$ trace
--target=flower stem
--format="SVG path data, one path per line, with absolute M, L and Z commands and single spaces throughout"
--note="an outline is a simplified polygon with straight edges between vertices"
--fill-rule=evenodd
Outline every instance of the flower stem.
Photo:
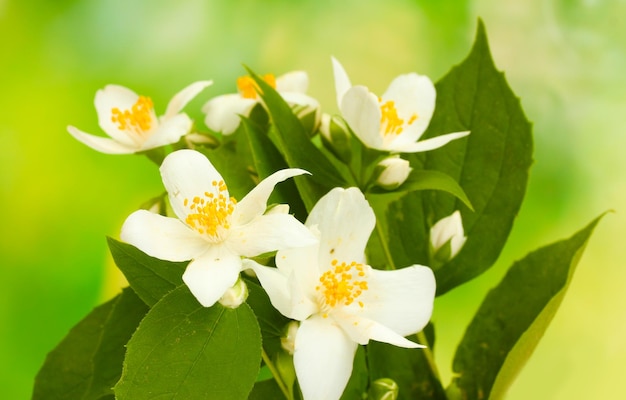
M 263 360 L 270 370 L 277 384 L 285 396 L 286 400 L 293 400 L 293 396 L 289 391 L 282 379 L 278 371 L 269 357 L 265 350 L 266 349 L 262 349 L 262 358 Z
M 377 218 L 376 225 L 376 231 L 378 236 L 386 258 L 388 263 L 389 267 L 388 269 L 393 270 L 397 269 L 396 268 L 395 264 L 391 255 L 391 253 L 387 243 L 384 237 L 384 233 L 381 225 Z
M 427 338 L 423 330 L 416 334 L 419 343 L 428 347 L 421 349 L 423 351 L 430 369 L 433 376 L 437 378 L 440 382 L 441 380 L 437 366 L 435 362 L 433 353 Z

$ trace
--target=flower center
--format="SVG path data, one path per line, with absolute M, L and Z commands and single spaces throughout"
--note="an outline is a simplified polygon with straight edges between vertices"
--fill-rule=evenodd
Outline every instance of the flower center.
M 335 259 L 330 263 L 334 268 L 325 272 L 319 279 L 320 285 L 316 286 L 316 291 L 320 292 L 324 305 L 321 307 L 324 312 L 323 316 L 327 318 L 329 309 L 339 305 L 349 306 L 361 295 L 363 291 L 368 289 L 368 284 L 365 275 L 364 265 L 353 261 L 349 265 L 344 262 L 340 263 Z M 363 308 L 363 303 L 358 301 L 359 306 Z
M 399 118 L 395 104 L 395 101 L 389 100 L 384 103 L 380 105 L 382 115 L 381 122 L 381 130 L 385 136 L 393 135 L 396 136 L 402 133 L 405 123 L 404 119 Z M 406 124 L 406 125 L 410 125 L 415 122 L 418 116 L 415 112 L 410 118 Z
M 118 129 L 125 131 L 129 131 L 141 136 L 146 132 L 150 130 L 152 123 L 153 101 L 148 97 L 140 95 L 137 101 L 130 109 L 123 110 L 123 111 L 116 107 L 111 110 L 111 118 L 112 122 L 117 124 Z
M 229 221 L 237 200 L 233 197 L 227 197 L 228 192 L 224 181 L 213 181 L 212 185 L 217 189 L 217 193 L 204 192 L 204 196 L 196 196 L 192 199 L 185 198 L 183 204 L 191 211 L 187 216 L 185 222 L 192 228 L 201 234 L 210 236 L 212 241 L 221 241 L 225 232 L 230 228 Z
M 242 76 L 237 79 L 237 87 L 240 94 L 243 98 L 252 99 L 257 99 L 257 87 L 256 83 L 252 77 L 248 76 Z M 267 83 L 273 88 L 276 89 L 276 82 L 275 78 L 273 74 L 267 74 L 263 76 L 263 80 Z

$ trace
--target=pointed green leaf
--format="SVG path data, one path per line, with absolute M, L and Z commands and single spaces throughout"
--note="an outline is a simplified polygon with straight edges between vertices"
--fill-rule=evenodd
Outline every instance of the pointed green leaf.
M 564 296 L 587 241 L 600 218 L 600 216 L 582 230 L 570 238 L 539 249 L 514 264 L 500 283 L 488 293 L 468 328 L 456 352 L 453 364 L 453 370 L 457 375 L 452 384 L 455 391 L 459 390 L 465 399 L 499 399 L 504 397 L 507 389 L 532 353 L 558 308 Z
M 278 146 L 289 166 L 293 168 L 301 168 L 310 172 L 313 176 L 295 177 L 296 184 L 309 211 L 320 197 L 327 193 L 332 188 L 345 186 L 346 179 L 342 177 L 349 173 L 347 167 L 343 170 L 338 170 L 311 141 L 304 127 L 290 107 L 275 90 L 262 79 L 250 71 L 248 71 L 259 87 L 264 102 L 268 109 L 277 134 Z
M 407 192 L 423 190 L 439 190 L 451 194 L 464 203 L 472 211 L 472 206 L 464 191 L 455 180 L 446 174 L 435 170 L 413 170 L 405 182 L 397 188 L 392 191 L 397 192 Z M 372 193 L 387 193 L 388 191 L 382 188 L 374 187 L 369 191 Z
M 115 387 L 115 393 L 118 400 L 169 399 L 184 399 L 188 400 L 214 398 L 227 400 L 234 399 L 246 399 L 257 378 L 261 357 L 261 336 L 255 315 L 246 303 L 235 309 L 225 308 L 218 304 L 208 308 L 201 306 L 185 286 L 180 286 L 161 299 L 148 313 L 127 345 L 127 350 L 122 377 Z
M 173 262 L 161 260 L 147 255 L 132 245 L 120 242 L 107 236 L 107 241 L 114 260 L 119 269 L 123 272 L 131 287 L 144 302 L 149 306 L 153 305 L 166 294 L 181 284 L 182 284 L 182 275 L 188 263 L 189 262 Z
M 505 243 L 525 193 L 532 156 L 531 126 L 524 115 L 519 100 L 509 87 L 502 73 L 497 71 L 491 57 L 483 24 L 480 21 L 473 49 L 467 58 L 436 84 L 437 94 L 436 108 L 426 136 L 433 136 L 458 131 L 471 130 L 470 136 L 452 142 L 439 149 L 424 154 L 424 168 L 438 170 L 452 177 L 463 188 L 474 208 L 474 212 L 470 211 L 458 200 L 445 193 L 435 192 L 423 199 L 426 220 L 434 222 L 460 209 L 468 240 L 458 256 L 436 272 L 439 295 L 482 273 L 494 263 Z
M 32 399 L 59 400 L 95 400 L 112 397 L 112 388 L 121 375 L 126 344 L 148 310 L 148 308 L 131 289 L 126 288 L 121 294 L 96 308 L 75 326 L 47 357 L 35 380 Z
M 242 117 L 242 123 L 245 128 L 245 133 L 250 149 L 255 169 L 258 175 L 260 181 L 275 172 L 289 167 L 280 153 L 266 134 L 252 121 Z M 276 187 L 269 201 L 275 203 L 289 204 L 290 210 L 299 220 L 304 221 L 307 215 L 305 207 L 298 193 L 294 180 L 289 179 Z

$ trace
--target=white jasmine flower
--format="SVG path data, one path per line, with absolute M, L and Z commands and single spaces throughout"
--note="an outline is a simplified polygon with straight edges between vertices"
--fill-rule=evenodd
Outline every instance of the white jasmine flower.
M 432 226 L 430 230 L 430 241 L 433 252 L 435 254 L 447 244 L 449 243 L 449 255 L 444 259 L 449 260 L 456 256 L 466 242 L 467 238 L 464 234 L 461 215 L 458 210 L 449 216 L 441 219 Z
M 237 79 L 238 93 L 221 95 L 210 100 L 203 106 L 202 111 L 206 114 L 205 123 L 211 129 L 225 135 L 232 134 L 238 127 L 240 123 L 240 116 L 248 116 L 253 107 L 261 100 L 257 93 L 255 81 L 249 76 L 243 76 Z M 293 71 L 275 78 L 271 73 L 266 75 L 262 78 L 280 94 L 287 103 L 304 107 L 303 110 L 319 109 L 319 102 L 305 94 L 309 84 L 307 72 L 299 71 Z
M 468 135 L 469 131 L 451 133 L 424 140 L 419 141 L 429 124 L 435 108 L 436 90 L 429 77 L 412 73 L 401 75 L 393 80 L 385 93 L 380 97 L 370 92 L 366 86 L 352 86 L 347 74 L 340 63 L 332 57 L 338 106 L 344 118 L 357 137 L 368 147 L 385 151 L 405 153 L 419 152 L 431 150 L 441 147 L 451 141 Z
M 68 132 L 78 140 L 90 147 L 101 152 L 111 154 L 128 154 L 143 151 L 177 142 L 180 138 L 191 130 L 193 124 L 191 119 L 181 111 L 184 107 L 190 101 L 206 87 L 212 84 L 212 81 L 199 81 L 188 86 L 174 96 L 169 103 L 163 116 L 157 118 L 153 105 L 152 100 L 148 97 L 138 95 L 130 89 L 117 85 L 108 85 L 96 93 L 95 100 L 95 106 L 98 116 L 100 128 L 111 138 L 96 136 L 84 132 L 73 126 L 68 126 Z
M 409 162 L 406 160 L 399 158 L 399 156 L 395 155 L 382 160 L 378 165 L 384 168 L 378 177 L 376 181 L 377 184 L 385 189 L 392 190 L 398 187 L 404 183 L 408 177 L 412 169 Z
M 336 188 L 320 199 L 310 213 L 305 225 L 318 234 L 319 242 L 311 246 L 278 252 L 276 256 L 276 268 L 262 266 L 251 260 L 245 260 L 246 265 L 255 270 L 272 303 L 283 315 L 301 322 L 294 341 L 294 366 L 305 399 L 339 399 L 351 374 L 354 355 L 358 344 L 367 344 L 370 339 L 409 348 L 424 347 L 403 337 L 420 331 L 431 317 L 435 291 L 434 275 L 428 267 L 416 265 L 393 271 L 376 270 L 365 263 L 364 249 L 375 224 L 375 214 L 358 188 Z
M 239 202 L 230 196 L 223 178 L 204 155 L 192 150 L 181 150 L 172 153 L 166 157 L 160 169 L 163 181 L 173 210 L 178 218 L 171 218 L 141 210 L 135 212 L 129 216 L 122 227 L 121 238 L 149 255 L 163 260 L 176 261 L 192 260 L 183 275 L 183 280 L 200 303 L 209 308 L 224 295 L 237 281 L 242 265 L 242 257 L 253 257 L 267 252 L 300 246 L 312 245 L 317 240 L 306 228 L 290 214 L 279 212 L 265 214 L 268 199 L 276 184 L 288 178 L 307 173 L 300 169 L 287 169 L 278 171 L 262 181 Z

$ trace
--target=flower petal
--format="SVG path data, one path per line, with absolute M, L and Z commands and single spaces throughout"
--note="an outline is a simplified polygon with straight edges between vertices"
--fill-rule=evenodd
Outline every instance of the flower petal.
M 294 365 L 304 399 L 317 399 L 332 400 L 340 398 L 346 386 L 352 372 L 354 356 L 358 345 L 349 339 L 339 327 L 332 323 L 332 319 L 315 316 L 302 322 L 297 332 L 295 340 Z
M 105 133 L 120 143 L 135 147 L 135 142 L 126 132 L 119 129 L 116 123 L 112 122 L 112 109 L 117 108 L 122 111 L 132 108 L 139 98 L 137 94 L 131 90 L 125 87 L 117 85 L 108 85 L 97 91 L 94 102 L 98 117 L 99 125 Z M 153 112 L 152 113 L 154 125 L 157 122 Z
M 210 307 L 222 297 L 228 288 L 232 287 L 238 279 L 242 266 L 241 260 L 239 256 L 229 251 L 223 246 L 211 246 L 208 250 L 189 264 L 182 277 L 183 280 L 197 300 L 205 307 Z
M 108 154 L 129 154 L 134 153 L 139 150 L 134 146 L 121 143 L 113 139 L 92 135 L 84 132 L 72 126 L 68 126 L 67 129 L 70 134 L 76 139 L 86 145 L 100 152 Z
M 419 348 L 424 346 L 413 342 L 409 340 L 390 329 L 377 322 L 354 314 L 350 314 L 340 311 L 334 311 L 332 317 L 336 322 L 353 341 L 363 345 L 368 344 L 369 340 L 374 340 L 406 348 Z
M 163 120 L 149 138 L 142 144 L 141 149 L 146 150 L 178 142 L 180 138 L 186 134 L 191 130 L 193 123 L 191 119 L 185 114 L 177 114 L 171 118 Z
M 375 215 L 364 196 L 357 187 L 347 189 L 335 188 L 321 198 L 311 211 L 306 223 L 308 227 L 316 226 L 321 233 L 318 259 L 321 273 L 331 267 L 331 260 L 336 259 L 340 262 L 363 262 L 365 246 L 375 225 Z
M 384 271 L 372 269 L 368 281 L 368 290 L 363 291 L 359 299 L 364 305 L 363 310 L 360 316 L 376 322 L 403 336 L 407 336 L 421 331 L 430 319 L 432 312 L 436 286 L 435 279 L 431 269 L 423 266 L 414 265 L 402 269 L 391 271 Z
M 344 94 L 340 108 L 343 116 L 347 123 L 359 139 L 367 146 L 371 148 L 384 150 L 383 145 L 383 140 L 380 131 L 382 116 L 377 97 L 364 86 L 353 86 Z
M 331 57 L 331 61 L 333 66 L 333 69 L 335 85 L 337 102 L 337 106 L 341 109 L 342 105 L 342 100 L 345 93 L 349 90 L 352 85 L 348 76 L 344 68 L 336 58 Z
M 450 141 L 465 137 L 470 134 L 470 131 L 462 131 L 438 136 L 412 143 L 408 143 L 406 144 L 393 142 L 388 146 L 388 150 L 405 153 L 412 153 L 432 150 L 443 146 L 450 142 Z
M 230 233 L 227 239 L 228 246 L 237 253 L 245 257 L 253 257 L 268 252 L 298 247 L 309 246 L 317 243 L 317 239 L 310 231 L 310 230 L 290 214 L 286 214 L 274 213 L 276 214 L 262 215 L 257 217 L 245 225 L 235 225 L 230 229 Z
M 233 213 L 232 218 L 236 225 L 242 225 L 247 223 L 256 217 L 263 214 L 267 207 L 267 202 L 276 184 L 292 177 L 304 174 L 311 174 L 303 169 L 290 168 L 277 171 L 263 180 L 242 199 L 238 203 Z
M 291 296 L 289 289 L 288 277 L 282 273 L 277 268 L 273 268 L 261 265 L 254 261 L 249 259 L 243 259 L 242 261 L 244 268 L 251 268 L 256 274 L 262 286 L 267 293 L 273 306 L 283 315 L 292 318 L 292 309 Z
M 237 94 L 226 94 L 214 98 L 210 100 L 203 106 L 202 111 L 206 114 L 205 123 L 212 131 L 220 132 L 225 135 L 231 134 L 236 130 L 240 123 L 240 115 L 247 116 L 252 108 L 257 102 L 257 100 L 244 98 Z
M 208 244 L 201 236 L 189 228 L 177 219 L 167 217 L 144 210 L 138 210 L 130 215 L 123 224 L 120 235 L 122 240 L 135 246 L 148 255 L 161 259 L 171 261 L 186 261 L 197 257 L 206 251 Z
M 195 82 L 186 87 L 179 92 L 172 98 L 168 104 L 166 111 L 162 118 L 165 120 L 173 117 L 177 114 L 195 97 L 205 88 L 214 83 L 210 80 L 208 81 L 201 81 Z
M 309 81 L 307 73 L 303 71 L 293 71 L 277 77 L 276 82 L 276 90 L 279 92 L 287 92 L 306 93 L 307 89 L 308 89 Z
M 432 82 L 427 76 L 412 73 L 401 75 L 394 79 L 382 97 L 382 103 L 390 100 L 394 102 L 399 118 L 408 122 L 414 114 L 417 117 L 413 123 L 404 126 L 402 133 L 392 142 L 398 141 L 405 143 L 412 143 L 418 140 L 429 124 L 435 108 L 436 90 Z
M 184 222 L 190 210 L 184 205 L 185 198 L 190 200 L 197 196 L 203 196 L 204 192 L 218 194 L 216 187 L 212 185 L 213 181 L 222 181 L 223 179 L 219 173 L 202 153 L 192 150 L 184 150 L 176 151 L 168 155 L 164 160 L 160 168 L 162 179 L 165 187 L 169 195 L 171 205 L 176 215 Z M 221 192 L 224 196 L 229 197 L 228 193 Z

